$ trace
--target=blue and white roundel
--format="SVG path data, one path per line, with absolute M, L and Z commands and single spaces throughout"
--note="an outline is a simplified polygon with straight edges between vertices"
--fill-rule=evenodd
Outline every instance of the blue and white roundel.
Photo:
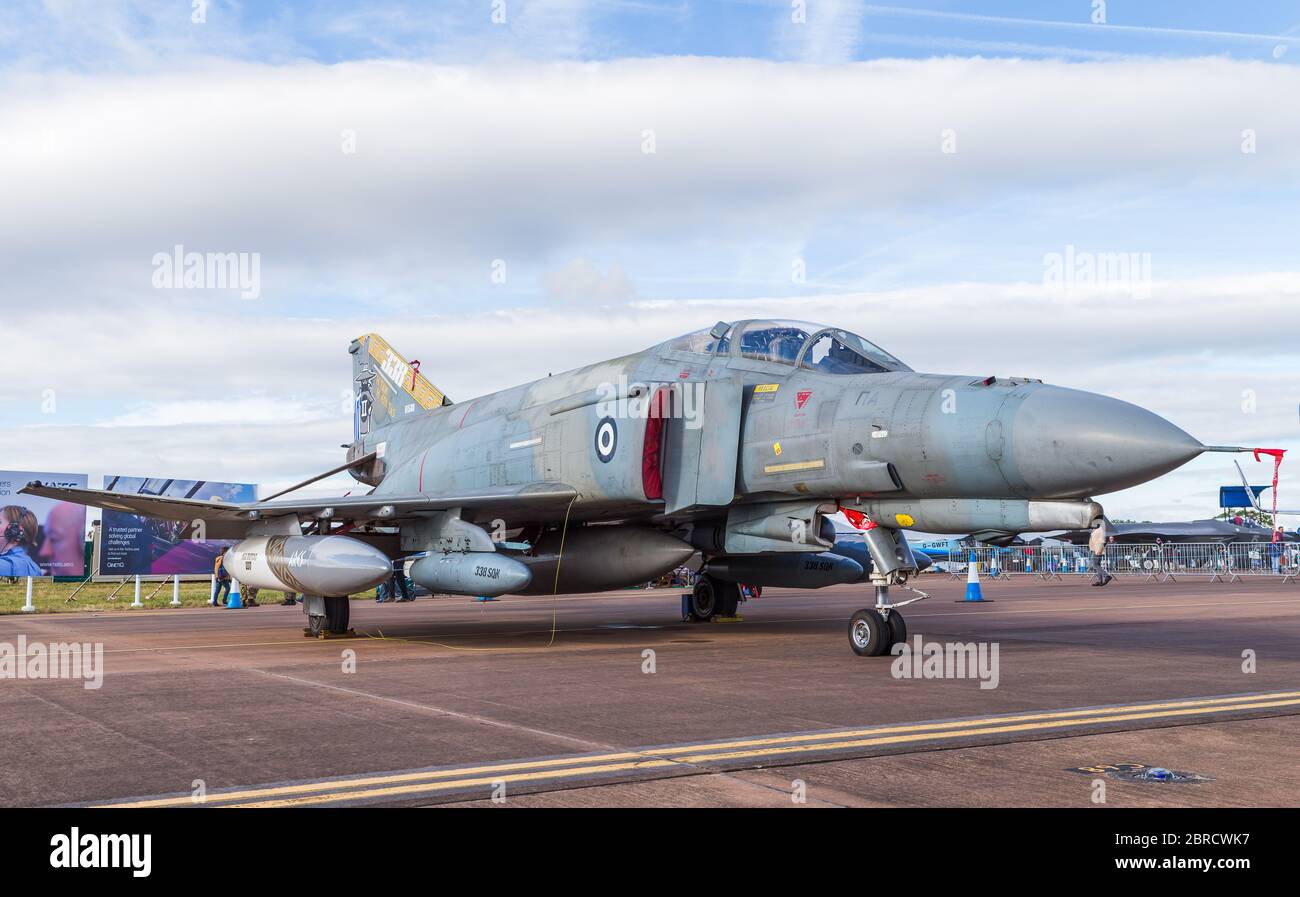
M 598 457 L 602 463 L 607 463 L 613 458 L 616 451 L 618 438 L 615 421 L 609 416 L 600 421 L 596 428 L 595 435 L 595 449 Z

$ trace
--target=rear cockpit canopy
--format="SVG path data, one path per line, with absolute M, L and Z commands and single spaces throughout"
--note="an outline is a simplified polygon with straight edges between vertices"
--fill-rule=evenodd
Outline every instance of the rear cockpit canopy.
M 668 350 L 693 354 L 747 359 L 794 366 L 829 374 L 860 374 L 912 370 L 906 364 L 868 341 L 844 330 L 806 322 L 769 320 L 745 320 L 732 323 L 720 322 L 711 328 L 687 334 L 663 344 Z

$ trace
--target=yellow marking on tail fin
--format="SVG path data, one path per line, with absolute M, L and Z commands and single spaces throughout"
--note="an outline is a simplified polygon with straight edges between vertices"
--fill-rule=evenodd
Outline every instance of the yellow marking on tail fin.
M 448 403 L 445 394 L 434 386 L 381 337 L 377 334 L 372 333 L 361 336 L 360 341 L 364 344 L 374 365 L 387 379 L 407 393 L 423 410 L 432 410 Z

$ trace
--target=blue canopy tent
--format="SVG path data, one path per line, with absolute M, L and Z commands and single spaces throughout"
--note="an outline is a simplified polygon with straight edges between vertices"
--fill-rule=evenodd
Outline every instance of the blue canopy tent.
M 1248 495 L 1246 486 L 1220 486 L 1220 507 L 1224 509 L 1246 508 L 1257 506 L 1258 498 L 1262 492 L 1272 487 L 1268 485 L 1261 486 L 1250 486 L 1249 489 L 1253 492 L 1253 496 Z

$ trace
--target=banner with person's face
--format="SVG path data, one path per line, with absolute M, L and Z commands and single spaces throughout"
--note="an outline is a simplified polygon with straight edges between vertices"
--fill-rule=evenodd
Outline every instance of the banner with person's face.
M 24 554 L 39 568 L 41 576 L 77 577 L 85 575 L 85 545 L 87 533 L 87 507 L 50 498 L 18 494 L 19 489 L 34 481 L 53 486 L 87 488 L 88 475 L 27 471 L 0 471 L 0 555 L 8 555 L 12 561 L 19 553 Z M 11 563 L 0 566 L 5 570 L 15 566 Z M 7 538 L 6 533 L 19 538 Z
M 233 543 L 225 540 L 200 540 L 188 538 L 190 523 L 150 518 L 105 508 L 102 514 L 99 574 L 105 576 L 200 574 L 213 572 L 215 557 Z M 256 485 L 190 480 L 105 476 L 104 489 L 114 492 L 232 503 L 256 500 Z

